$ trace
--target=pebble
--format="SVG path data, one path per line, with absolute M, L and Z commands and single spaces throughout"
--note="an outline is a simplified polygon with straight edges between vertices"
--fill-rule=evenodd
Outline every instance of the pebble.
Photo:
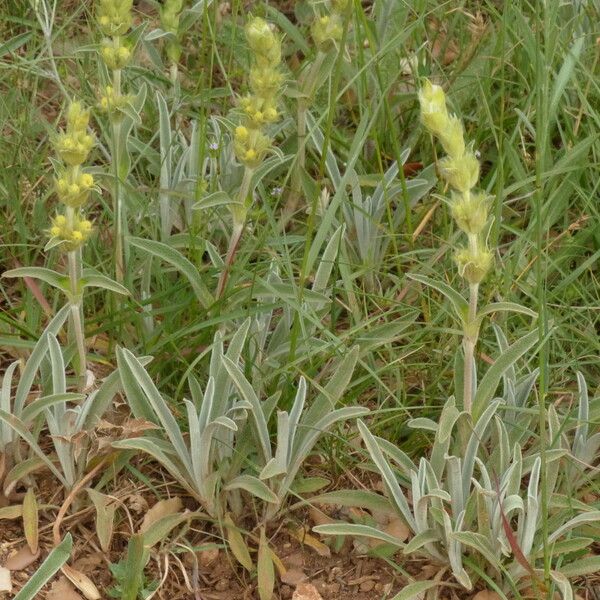
M 221 579 L 215 584 L 214 589 L 217 591 L 225 591 L 225 590 L 229 589 L 230 584 L 229 580 L 225 579 Z
M 366 580 L 361 583 L 359 587 L 361 592 L 368 592 L 372 591 L 375 586 L 375 581 L 373 580 Z
M 309 583 L 301 583 L 296 589 L 292 597 L 292 600 L 323 600 L 322 596 L 318 591 L 315 586 Z

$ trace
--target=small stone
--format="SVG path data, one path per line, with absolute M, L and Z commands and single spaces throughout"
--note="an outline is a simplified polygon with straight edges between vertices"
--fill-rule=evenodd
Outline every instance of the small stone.
M 291 568 L 286 571 L 281 577 L 282 582 L 291 586 L 296 587 L 307 579 L 307 577 L 304 572 L 300 569 L 296 568 Z
M 318 591 L 315 586 L 309 583 L 301 583 L 296 589 L 292 597 L 292 600 L 323 600 L 322 596 Z
M 215 562 L 219 555 L 219 548 L 210 548 L 205 550 L 199 551 L 197 554 L 199 562 L 202 567 L 207 567 Z
M 361 592 L 368 592 L 372 591 L 375 586 L 375 581 L 371 579 L 367 579 L 369 580 L 364 581 L 360 584 L 359 588 Z
M 215 584 L 214 589 L 217 591 L 224 591 L 228 589 L 229 589 L 230 584 L 229 580 L 225 579 L 221 579 Z

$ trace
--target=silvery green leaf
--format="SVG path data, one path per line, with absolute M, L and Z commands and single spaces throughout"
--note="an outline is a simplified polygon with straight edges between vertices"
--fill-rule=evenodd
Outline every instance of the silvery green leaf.
M 445 531 L 447 552 L 453 575 L 461 585 L 469 591 L 472 589 L 472 584 L 470 579 L 462 564 L 462 557 L 463 555 L 460 541 L 453 537 L 454 532 L 450 518 L 446 511 L 442 512 L 444 531 Z M 457 531 L 460 527 L 458 521 L 457 523 Z
M 489 423 L 497 410 L 500 403 L 494 400 L 486 409 L 474 425 L 473 432 L 469 439 L 463 460 L 463 489 L 464 497 L 468 496 L 476 456 L 480 443 L 486 439 L 486 431 Z
M 134 396 L 136 402 L 140 402 L 140 395 L 137 390 L 141 392 L 142 402 L 145 409 L 142 414 L 148 414 L 146 407 L 150 407 L 163 428 L 165 433 L 173 445 L 182 464 L 187 471 L 188 476 L 193 470 L 188 449 L 180 429 L 167 404 L 141 363 L 131 352 L 123 348 L 117 348 L 117 360 L 123 383 L 128 400 L 132 404 Z M 133 388 L 132 383 L 137 389 Z
M 563 600 L 574 600 L 573 591 L 570 583 L 566 576 L 561 573 L 557 571 L 551 570 L 550 575 L 553 580 L 557 586 L 561 595 Z
M 264 467 L 259 475 L 259 480 L 266 480 L 279 475 L 286 473 L 286 469 L 285 465 L 280 462 L 277 458 L 271 458 Z
M 422 417 L 418 418 L 410 419 L 407 423 L 408 426 L 413 429 L 420 429 L 435 432 L 437 432 L 438 428 L 438 424 L 434 421 L 428 418 Z
M 129 295 L 129 291 L 127 288 L 108 277 L 99 273 L 96 270 L 87 268 L 83 270 L 81 284 L 83 288 L 90 287 L 100 288 L 123 295 Z
M 494 549 L 491 545 L 489 540 L 482 534 L 475 532 L 454 532 L 451 536 L 462 544 L 470 547 L 476 550 L 487 560 L 488 564 L 497 569 L 501 568 L 499 559 L 496 555 Z
M 289 417 L 289 435 L 287 456 L 291 455 L 297 433 L 297 429 L 300 418 L 304 408 L 307 390 L 306 387 L 306 381 L 304 377 L 301 377 Z
M 582 576 L 596 574 L 600 571 L 600 556 L 587 556 L 570 563 L 561 565 L 560 569 L 560 573 L 569 579 Z
M 424 597 L 423 594 L 428 590 L 440 585 L 437 581 L 419 581 L 407 584 L 398 594 L 394 596 L 391 600 L 420 600 Z
M 405 544 L 403 541 L 374 527 L 359 524 L 337 523 L 332 524 L 326 524 L 313 527 L 313 531 L 322 535 L 365 537 L 385 542 L 397 547 L 403 548 Z
M 50 581 L 63 564 L 65 564 L 70 557 L 72 548 L 72 539 L 71 534 L 67 534 L 60 544 L 56 546 L 16 595 L 13 600 L 34 600 L 38 593 L 45 584 Z
M 598 523 L 600 520 L 600 511 L 596 510 L 580 514 L 568 521 L 549 535 L 548 543 L 552 543 L 565 533 L 574 528 L 586 523 Z
M 41 267 L 23 267 L 5 271 L 1 276 L 6 278 L 27 277 L 34 279 L 38 279 L 64 292 L 68 293 L 70 290 L 68 277 L 53 270 Z
M 408 455 L 401 450 L 398 446 L 383 438 L 374 436 L 377 444 L 384 453 L 401 468 L 405 476 L 409 477 L 411 471 L 415 469 L 415 465 Z
M 371 457 L 380 473 L 399 511 L 410 528 L 415 532 L 417 531 L 415 520 L 407 501 L 390 466 L 383 455 L 375 439 L 363 422 L 359 420 L 357 423 L 359 430 Z
M 67 318 L 70 311 L 70 305 L 67 304 L 61 309 L 57 313 L 50 322 L 36 343 L 20 376 L 14 398 L 13 409 L 13 414 L 18 417 L 20 416 L 28 398 L 35 376 L 46 354 L 48 346 L 48 335 L 57 335 L 60 329 Z
M 255 496 L 267 502 L 274 504 L 278 504 L 279 500 L 277 496 L 264 482 L 257 478 L 252 476 L 243 474 L 238 476 L 229 482 L 224 488 L 226 490 L 243 489 L 249 492 Z
M 489 367 L 486 373 L 480 381 L 475 395 L 473 401 L 473 410 L 474 418 L 483 413 L 496 392 L 497 387 L 504 373 L 515 365 L 515 363 L 539 341 L 539 332 L 535 330 L 519 339 L 497 357 L 493 365 Z
M 176 249 L 162 242 L 146 239 L 133 237 L 129 237 L 128 240 L 131 245 L 170 264 L 187 278 L 199 301 L 204 308 L 211 306 L 214 300 L 205 283 L 201 274 L 193 263 L 192 263 Z
M 48 458 L 28 429 L 27 425 L 14 415 L 13 415 L 2 410 L 0 410 L 0 421 L 2 421 L 8 425 L 28 444 L 31 449 L 42 461 L 46 466 L 66 488 L 70 487 L 63 475 L 55 466 L 53 462 Z
M 403 550 L 404 555 L 408 555 L 413 553 L 425 546 L 439 542 L 440 542 L 439 535 L 434 529 L 426 529 L 414 536 L 406 545 Z
M 407 276 L 412 279 L 436 290 L 443 294 L 450 302 L 460 323 L 463 324 L 468 313 L 468 303 L 459 292 L 447 284 L 420 274 L 408 273 Z
M 253 407 L 251 412 L 258 436 L 258 441 L 260 445 L 265 463 L 269 461 L 272 457 L 269 433 L 266 421 L 263 412 L 261 404 L 254 390 L 237 365 L 227 356 L 223 356 L 222 359 L 224 365 L 238 390 L 245 400 L 249 402 Z
M 333 267 L 338 253 L 340 241 L 345 231 L 345 225 L 340 225 L 333 234 L 324 251 L 320 261 L 319 266 L 315 275 L 312 287 L 312 291 L 321 293 L 325 293 L 327 288 Z
M 177 459 L 172 460 L 159 446 L 154 440 L 139 437 L 116 441 L 111 444 L 114 448 L 126 450 L 135 450 L 143 452 L 153 457 L 186 489 L 195 497 L 203 502 L 205 498 L 199 498 L 199 491 L 192 486 L 190 482 L 191 480 L 183 464 L 177 464 Z
M 323 417 L 313 425 L 306 426 L 306 430 L 303 435 L 298 437 L 298 443 L 292 453 L 290 463 L 286 477 L 286 485 L 289 486 L 295 477 L 302 464 L 306 459 L 317 441 L 331 426 L 340 421 L 344 421 L 358 417 L 363 416 L 369 412 L 368 408 L 360 407 L 347 407 L 338 409 Z
M 15 361 L 9 365 L 4 374 L 0 394 L 0 410 L 1 410 L 8 414 L 12 413 L 11 401 L 12 383 L 13 376 L 15 369 L 20 365 L 19 361 Z M 3 422 L 0 425 L 0 451 L 3 451 L 5 446 L 13 439 L 13 431 L 7 423 Z M 26 423 L 29 419 L 24 419 Z
M 64 392 L 45 396 L 38 398 L 27 405 L 24 409 L 22 415 L 23 422 L 27 423 L 32 421 L 42 412 L 46 409 L 58 404 L 63 404 L 66 402 L 72 402 L 74 403 L 81 402 L 87 397 L 83 394 L 68 392 Z

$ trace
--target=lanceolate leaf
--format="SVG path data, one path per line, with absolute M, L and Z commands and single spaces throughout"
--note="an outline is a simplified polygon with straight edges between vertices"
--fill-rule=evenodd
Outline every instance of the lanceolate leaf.
M 39 267 L 23 267 L 6 271 L 1 276 L 9 278 L 22 277 L 28 277 L 41 280 L 52 286 L 57 288 L 65 292 L 69 292 L 69 279 L 62 274 L 47 268 Z
M 499 383 L 505 371 L 510 368 L 529 350 L 534 346 L 539 339 L 539 332 L 534 330 L 514 343 L 496 359 L 495 363 L 488 369 L 478 386 L 473 402 L 473 407 L 474 419 L 484 411 L 489 401 L 493 398 Z
M 188 280 L 202 306 L 206 308 L 213 304 L 214 299 L 202 279 L 202 276 L 196 267 L 185 257 L 180 252 L 166 244 L 161 242 L 145 239 L 132 237 L 127 239 L 130 244 L 152 255 L 157 257 L 170 264 L 183 274 Z
M 28 580 L 19 593 L 15 596 L 14 600 L 35 600 L 39 591 L 55 574 L 65 563 L 69 559 L 72 547 L 72 538 L 70 534 L 67 534 L 62 542 L 56 547 L 52 551 L 41 565 Z

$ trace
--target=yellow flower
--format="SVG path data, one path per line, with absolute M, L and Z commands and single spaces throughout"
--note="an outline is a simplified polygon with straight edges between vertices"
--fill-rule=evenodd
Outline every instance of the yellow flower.
M 469 151 L 463 155 L 455 158 L 448 156 L 440 160 L 440 170 L 443 177 L 456 190 L 464 193 L 470 190 L 478 183 L 480 168 L 479 162 L 473 152 Z
M 335 43 L 340 41 L 343 35 L 343 23 L 339 14 L 335 13 L 330 15 L 318 17 L 313 21 L 311 28 L 311 34 L 314 42 L 321 51 L 326 51 L 335 45 Z
M 444 91 L 440 86 L 432 84 L 430 81 L 426 80 L 418 94 L 421 111 L 421 120 L 425 127 L 435 135 L 439 136 L 446 130 L 449 124 L 449 117 L 446 106 L 446 101 Z
M 112 36 L 120 36 L 125 34 L 131 26 L 132 22 L 132 16 L 131 11 L 134 0 L 99 0 L 97 15 L 97 21 L 101 30 L 105 35 Z
M 491 268 L 493 261 L 493 255 L 486 249 L 482 245 L 478 245 L 476 249 L 463 248 L 456 253 L 455 258 L 460 275 L 466 279 L 471 284 L 479 284 L 484 278 Z
M 459 228 L 466 233 L 476 235 L 482 233 L 487 223 L 489 215 L 489 203 L 488 199 L 484 193 L 474 193 L 470 192 L 465 194 L 452 194 L 452 200 L 450 204 L 451 213 Z

